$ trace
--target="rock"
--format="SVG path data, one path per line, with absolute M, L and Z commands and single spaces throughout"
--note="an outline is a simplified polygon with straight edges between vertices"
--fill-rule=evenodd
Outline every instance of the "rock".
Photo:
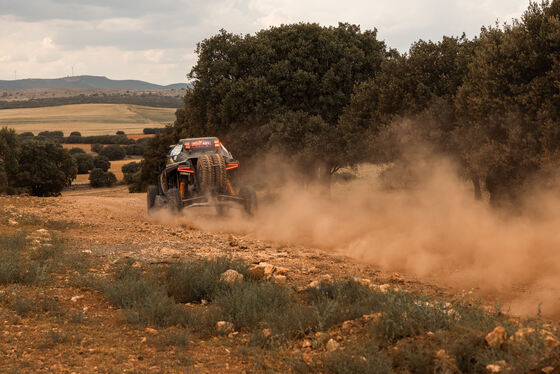
M 272 334 L 272 330 L 270 328 L 266 328 L 262 330 L 262 334 L 265 338 L 269 338 Z
M 287 281 L 287 279 L 285 275 L 278 275 L 274 274 L 272 277 L 272 281 L 277 284 L 285 284 Z
M 71 299 L 72 302 L 76 302 L 81 299 L 85 297 L 82 295 L 75 295 L 77 296 L 73 296 Z
M 144 336 L 141 340 L 141 343 L 145 343 L 147 340 L 146 336 L 145 338 Z
M 559 343 L 558 339 L 551 335 L 547 335 L 544 339 L 544 343 L 548 348 L 553 349 L 559 346 L 560 346 L 560 341 Z
M 506 338 L 506 330 L 501 326 L 497 326 L 494 330 L 486 335 L 485 340 L 489 347 L 494 348 L 498 348 L 505 342 Z
M 220 281 L 221 281 L 228 284 L 232 284 L 237 282 L 241 282 L 243 279 L 243 275 L 236 271 L 237 270 L 229 269 L 220 275 Z
M 307 287 L 308 288 L 316 288 L 318 289 L 320 285 L 320 282 L 316 280 L 315 280 L 311 282 L 310 282 Z
M 344 321 L 342 325 L 342 330 L 351 330 L 354 324 L 354 321 L 350 320 L 346 320 L 348 321 Z
M 320 271 L 317 267 L 313 266 L 309 268 L 308 271 L 310 273 L 316 273 Z
M 307 339 L 305 339 L 302 343 L 302 348 L 310 348 L 312 345 L 311 341 Z
M 158 330 L 157 330 L 149 327 L 145 329 L 145 333 L 146 332 L 150 334 L 154 335 L 158 334 Z
M 248 270 L 247 274 L 249 278 L 257 281 L 261 280 L 265 278 L 265 268 L 258 265 L 254 265 Z
M 225 321 L 220 321 L 216 323 L 216 330 L 218 334 L 222 334 L 223 335 L 231 333 L 234 331 L 234 326 L 231 322 Z
M 379 312 L 380 313 L 375 313 L 364 315 L 362 317 L 365 321 L 370 322 L 376 323 L 382 320 L 384 315 L 383 313 Z
M 371 284 L 369 287 L 374 290 L 378 292 L 385 293 L 387 293 L 389 290 L 394 289 L 392 285 L 388 284 L 378 285 Z
M 546 374 L 549 374 L 553 372 L 555 368 L 551 366 L 549 366 L 542 368 L 541 371 Z
M 362 286 L 370 286 L 371 282 L 369 279 L 363 278 L 353 277 L 353 281 L 361 285 Z
M 134 268 L 141 268 L 141 263 L 137 261 L 135 261 L 131 266 Z
M 405 280 L 404 279 L 401 275 L 395 272 L 391 274 L 390 278 L 391 282 L 396 283 L 404 283 Z
M 9 219 L 8 221 L 9 225 L 16 226 L 14 225 L 18 225 L 18 222 L 17 221 L 13 219 Z
M 526 342 L 526 336 L 530 334 L 534 334 L 535 333 L 535 329 L 533 328 L 522 328 L 515 332 L 515 333 L 513 337 L 510 337 L 510 339 L 520 342 Z
M 274 274 L 281 275 L 286 275 L 289 271 L 289 269 L 285 267 L 281 267 L 279 266 L 275 268 Z
M 340 348 L 340 344 L 338 342 L 331 338 L 327 343 L 326 346 L 327 351 L 332 352 L 333 352 L 339 349 Z
M 489 373 L 499 373 L 503 371 L 507 364 L 504 360 L 501 360 L 497 362 L 496 363 L 487 365 L 486 368 Z

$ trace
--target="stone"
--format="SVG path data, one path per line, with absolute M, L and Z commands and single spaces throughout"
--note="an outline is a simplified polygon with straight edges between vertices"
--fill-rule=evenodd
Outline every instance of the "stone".
M 258 266 L 263 268 L 264 270 L 264 276 L 267 277 L 271 276 L 272 274 L 275 270 L 275 266 L 267 263 L 265 262 L 260 262 L 258 265 Z
M 272 330 L 270 328 L 266 328 L 262 330 L 262 334 L 265 338 L 269 338 L 272 334 Z
M 335 340 L 331 338 L 327 343 L 326 346 L 327 351 L 332 352 L 333 352 L 339 349 L 340 348 L 340 344 Z
M 499 373 L 503 371 L 507 364 L 504 360 L 501 360 L 497 362 L 496 363 L 487 365 L 486 368 L 489 373 Z
M 551 335 L 547 335 L 544 339 L 544 343 L 548 348 L 553 349 L 559 346 L 560 346 L 560 341 L 559 343 L 558 339 Z
M 281 275 L 286 275 L 289 271 L 289 269 L 285 267 L 283 267 L 277 266 L 275 269 L 274 274 Z
M 546 374 L 549 374 L 553 372 L 555 368 L 551 366 L 549 366 L 542 368 L 541 371 Z
M 390 278 L 391 282 L 396 283 L 404 283 L 404 278 L 399 274 L 395 272 L 391 274 Z
M 354 324 L 355 323 L 351 320 L 346 320 L 348 321 L 344 321 L 342 325 L 342 330 L 351 330 Z
M 302 348 L 310 348 L 312 345 L 311 341 L 308 339 L 304 339 L 306 340 L 303 340 L 302 344 Z
M 216 330 L 218 333 L 223 335 L 231 333 L 234 331 L 234 327 L 233 323 L 226 321 L 218 321 L 216 324 Z
M 307 287 L 308 288 L 319 288 L 320 284 L 320 282 L 316 280 L 315 280 L 311 282 L 310 282 Z
M 261 280 L 265 278 L 265 270 L 264 268 L 257 265 L 255 265 L 249 269 L 247 273 L 248 277 L 252 279 L 257 281 Z
M 521 342 L 526 342 L 526 336 L 530 334 L 534 334 L 535 333 L 535 329 L 533 328 L 521 328 L 515 332 L 514 337 L 515 340 Z
M 364 315 L 362 317 L 365 321 L 370 322 L 376 323 L 382 320 L 383 316 L 384 316 L 383 313 L 379 312 L 380 313 L 375 313 Z
M 155 329 L 149 327 L 145 329 L 146 332 L 153 335 L 159 334 L 157 333 L 159 332 Z
M 494 348 L 499 348 L 505 342 L 506 338 L 506 330 L 501 326 L 497 326 L 494 330 L 486 335 L 485 340 L 489 347 Z
M 272 281 L 277 284 L 283 284 L 287 283 L 287 279 L 285 275 L 278 275 L 274 274 L 272 277 Z
M 77 296 L 73 296 L 71 299 L 72 302 L 76 302 L 81 299 L 85 297 L 82 295 L 75 295 Z
M 18 225 L 18 222 L 17 221 L 13 219 L 9 219 L 8 221 L 9 225 L 16 226 L 14 225 Z
M 228 284 L 232 284 L 243 281 L 243 275 L 236 271 L 237 270 L 229 269 L 220 275 L 220 281 L 221 281 Z
M 363 278 L 353 277 L 353 281 L 361 285 L 362 286 L 370 286 L 371 282 L 372 281 L 366 278 Z

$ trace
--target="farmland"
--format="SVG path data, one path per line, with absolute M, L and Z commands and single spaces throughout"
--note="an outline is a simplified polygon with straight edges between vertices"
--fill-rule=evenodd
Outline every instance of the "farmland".
M 145 127 L 161 127 L 174 120 L 175 109 L 149 107 L 125 104 L 81 104 L 79 105 L 72 105 L 38 108 L 12 109 L 0 110 L 0 126 L 7 126 L 15 129 L 17 133 L 30 132 L 37 133 L 43 131 L 52 131 L 61 130 L 66 135 L 73 131 L 79 131 L 84 136 L 113 134 L 117 131 L 121 130 L 131 134 L 140 134 Z

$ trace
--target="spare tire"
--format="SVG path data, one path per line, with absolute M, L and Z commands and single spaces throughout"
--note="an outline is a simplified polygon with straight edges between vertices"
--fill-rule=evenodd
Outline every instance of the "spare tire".
M 212 167 L 212 163 L 209 155 L 203 155 L 198 158 L 197 165 L 197 178 L 201 194 L 202 193 L 207 193 L 211 191 L 213 184 Z
M 223 193 L 226 188 L 226 164 L 224 159 L 222 155 L 218 154 L 212 154 L 211 156 L 212 166 L 213 184 L 216 189 L 217 193 Z

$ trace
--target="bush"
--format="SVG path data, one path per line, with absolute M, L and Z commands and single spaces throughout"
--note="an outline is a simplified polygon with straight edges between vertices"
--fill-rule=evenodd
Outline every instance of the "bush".
M 62 131 L 41 131 L 43 132 L 39 132 L 38 136 L 40 137 L 51 138 L 58 138 L 60 139 L 64 137 L 64 135 Z
M 94 168 L 94 157 L 90 154 L 88 154 L 84 152 L 85 153 L 78 153 L 73 155 L 74 160 L 76 161 L 77 169 L 77 173 L 80 174 L 86 174 L 91 170 Z
M 26 189 L 34 196 L 47 196 L 58 195 L 63 188 L 70 185 L 72 180 L 76 178 L 77 168 L 76 162 L 68 152 L 55 144 L 49 142 L 45 143 L 41 142 L 31 141 L 22 144 L 19 160 L 19 164 L 18 173 L 16 177 L 16 186 Z
M 229 269 L 235 270 L 243 274 L 247 272 L 247 267 L 243 262 L 225 257 L 220 257 L 212 259 L 201 259 L 186 263 L 181 263 L 170 266 L 164 277 L 164 286 L 169 295 L 173 296 L 178 302 L 197 302 L 203 299 L 208 300 L 212 300 L 220 285 L 219 277 L 224 272 Z
M 99 168 L 94 168 L 90 173 L 89 180 L 91 186 L 96 188 L 101 187 L 108 187 L 113 185 L 117 180 L 115 176 L 112 172 L 106 172 Z
M 73 155 L 84 153 L 87 153 L 81 148 L 73 147 L 75 148 L 71 148 L 69 151 L 70 154 Z
M 80 137 L 82 136 L 80 132 L 76 131 L 74 131 L 70 133 L 70 136 L 73 137 Z
M 120 130 L 116 132 L 116 135 L 125 135 L 125 132 L 121 130 Z
M 99 143 L 95 143 L 91 145 L 91 151 L 97 153 L 98 153 L 103 149 L 103 145 Z
M 111 165 L 110 160 L 106 157 L 101 155 L 97 155 L 93 160 L 94 168 L 98 168 L 103 170 L 105 172 L 109 170 Z
M 133 144 L 124 146 L 127 155 L 132 156 L 132 155 L 136 155 L 140 156 L 144 155 L 145 151 L 146 148 L 145 143 L 135 143 L 137 144 Z
M 20 138 L 33 138 L 34 136 L 33 132 L 24 132 L 20 134 L 17 136 Z
M 121 160 L 125 158 L 126 154 L 126 152 L 124 148 L 119 145 L 115 144 L 111 144 L 103 148 L 98 154 L 107 157 L 110 161 Z

